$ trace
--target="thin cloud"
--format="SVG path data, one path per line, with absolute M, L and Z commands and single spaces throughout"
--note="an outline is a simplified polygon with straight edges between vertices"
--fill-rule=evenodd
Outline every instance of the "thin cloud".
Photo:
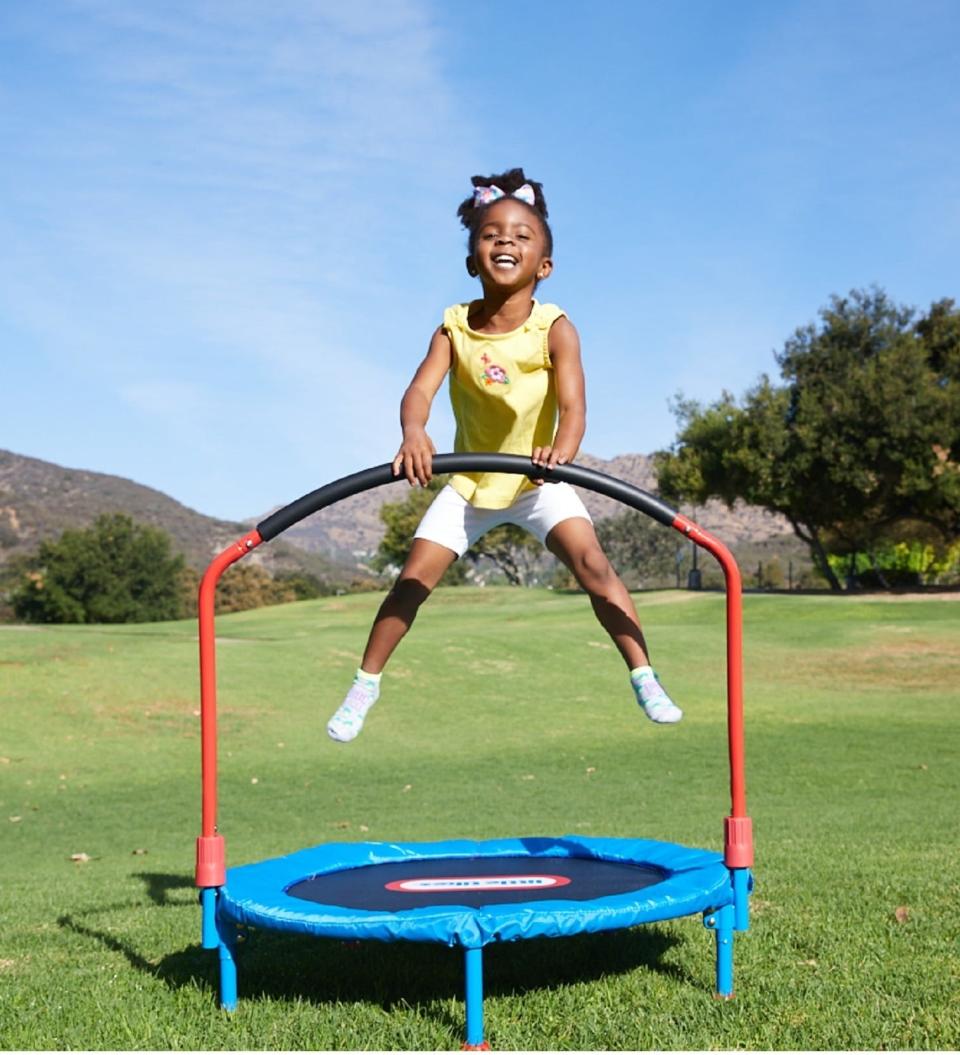
M 392 273 L 381 246 L 402 202 L 419 224 L 437 217 L 443 189 L 463 175 L 452 161 L 470 128 L 454 118 L 456 101 L 442 63 L 443 43 L 426 6 L 418 2 L 333 4 L 212 2 L 133 5 L 117 0 L 67 0 L 19 10 L 4 32 L 22 57 L 17 92 L 2 124 L 19 146 L 15 163 L 0 180 L 10 188 L 1 224 L 0 307 L 10 326 L 56 369 L 99 377 L 103 414 L 139 411 L 139 434 L 128 435 L 109 470 L 137 476 L 158 435 L 168 444 L 173 425 L 203 414 L 211 431 L 227 434 L 238 419 L 262 421 L 323 473 L 325 461 L 334 472 L 344 449 L 382 461 L 397 443 L 396 404 L 426 334 L 403 357 L 384 345 L 390 315 L 399 319 L 406 274 Z M 282 481 L 261 481 L 262 504 L 278 497 L 262 490 Z M 201 497 L 169 489 L 198 507 Z M 191 456 L 167 446 L 170 460 Z M 383 303 L 371 312 L 371 290 Z M 163 486 L 155 465 L 149 482 Z

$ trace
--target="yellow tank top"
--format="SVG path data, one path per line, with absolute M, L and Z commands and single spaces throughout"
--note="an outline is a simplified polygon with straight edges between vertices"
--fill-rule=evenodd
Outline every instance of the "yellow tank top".
M 449 391 L 456 423 L 455 452 L 494 452 L 530 456 L 535 447 L 552 445 L 556 431 L 557 406 L 554 376 L 548 345 L 550 327 L 564 313 L 558 306 L 534 301 L 533 310 L 523 326 L 504 334 L 477 333 L 468 326 L 469 303 L 457 304 L 445 310 L 442 325 L 450 340 L 453 352 Z M 450 481 L 455 490 L 476 508 L 497 509 L 507 508 L 521 493 L 534 487 L 526 477 L 508 474 L 486 473 L 456 474 Z

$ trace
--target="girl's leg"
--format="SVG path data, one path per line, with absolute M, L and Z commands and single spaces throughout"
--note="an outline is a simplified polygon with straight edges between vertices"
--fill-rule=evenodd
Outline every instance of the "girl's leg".
M 632 598 L 601 547 L 592 524 L 581 516 L 563 520 L 551 530 L 546 539 L 547 548 L 565 564 L 589 596 L 596 616 L 615 644 L 630 670 L 650 664 L 646 644 Z
M 401 573 L 379 609 L 370 633 L 360 668 L 368 674 L 379 674 L 415 619 L 420 606 L 428 597 L 457 556 L 455 552 L 437 543 L 416 537 Z
M 650 665 L 647 647 L 632 598 L 601 547 L 592 524 L 582 517 L 571 517 L 560 522 L 549 533 L 546 539 L 547 548 L 568 567 L 581 587 L 588 593 L 596 616 L 613 641 L 631 672 L 631 681 L 638 700 L 648 717 L 657 722 L 672 723 L 680 720 L 682 713 L 670 700 L 660 685 Z
M 418 538 L 413 543 L 403 569 L 381 606 L 372 626 L 359 670 L 343 703 L 327 724 L 328 736 L 340 742 L 349 742 L 360 733 L 367 714 L 379 696 L 380 674 L 397 646 L 411 626 L 422 603 L 431 593 L 457 555 L 454 551 L 437 543 Z

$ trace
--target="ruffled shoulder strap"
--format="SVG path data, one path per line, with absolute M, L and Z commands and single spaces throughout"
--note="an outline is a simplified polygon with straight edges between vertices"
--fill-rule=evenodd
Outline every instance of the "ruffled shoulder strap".
M 566 312 L 556 304 L 535 302 L 535 305 L 528 322 L 537 328 L 548 331 L 553 324 L 557 319 L 566 315 Z
M 467 319 L 470 306 L 470 302 L 451 305 L 445 309 L 443 315 L 443 328 L 447 333 L 460 332 L 464 332 L 467 327 Z
M 535 302 L 534 308 L 526 324 L 525 329 L 538 333 L 540 340 L 540 346 L 544 367 L 552 368 L 549 350 L 549 335 L 551 327 L 558 318 L 566 316 L 566 312 L 555 304 Z

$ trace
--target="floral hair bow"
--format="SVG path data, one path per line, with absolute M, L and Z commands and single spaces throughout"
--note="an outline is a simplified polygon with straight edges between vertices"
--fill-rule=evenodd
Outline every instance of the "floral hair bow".
M 495 185 L 475 188 L 473 203 L 475 207 L 486 206 L 508 195 L 499 187 Z M 526 183 L 509 195 L 522 201 L 531 206 L 535 205 L 536 198 L 534 190 L 530 184 Z

